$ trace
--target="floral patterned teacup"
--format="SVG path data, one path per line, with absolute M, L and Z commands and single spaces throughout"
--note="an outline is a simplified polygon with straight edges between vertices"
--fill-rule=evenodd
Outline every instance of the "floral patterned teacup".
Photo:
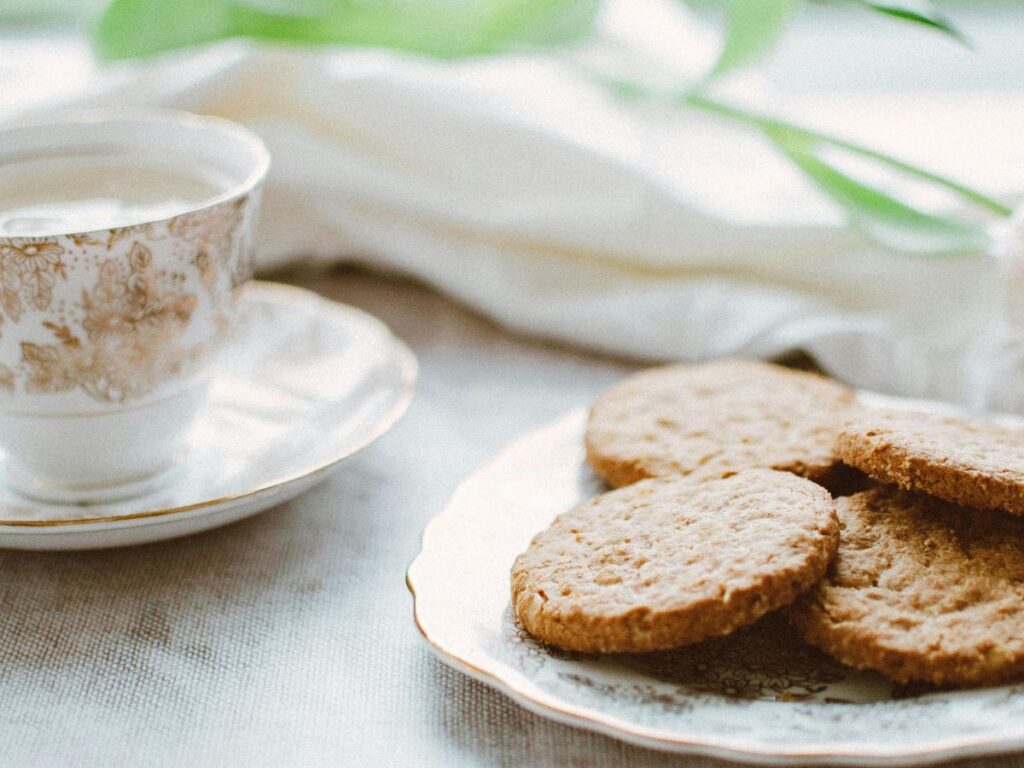
M 237 287 L 250 276 L 252 230 L 270 157 L 259 139 L 242 127 L 218 119 L 163 113 L 93 115 L 59 123 L 18 127 L 0 131 L 0 437 L 8 483 L 25 495 L 57 502 L 107 501 L 148 492 L 166 478 L 183 448 L 185 436 L 203 400 L 217 353 L 229 329 Z

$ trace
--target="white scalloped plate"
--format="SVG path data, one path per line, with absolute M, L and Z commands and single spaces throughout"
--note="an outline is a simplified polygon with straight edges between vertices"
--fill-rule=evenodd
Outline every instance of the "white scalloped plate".
M 407 580 L 414 597 L 416 623 L 430 646 L 444 662 L 501 691 L 530 710 L 563 723 L 596 731 L 642 746 L 761 764 L 822 764 L 897 765 L 921 764 L 1024 748 L 1024 685 L 949 692 L 916 693 L 896 690 L 880 676 L 847 668 L 793 638 L 784 622 L 771 617 L 747 631 L 691 648 L 641 656 L 592 657 L 555 652 L 536 642 L 512 620 L 509 607 L 509 569 L 516 555 L 558 514 L 603 489 L 585 463 L 582 437 L 587 413 L 581 409 L 517 441 L 460 485 L 444 510 L 426 528 L 421 552 L 409 569 Z

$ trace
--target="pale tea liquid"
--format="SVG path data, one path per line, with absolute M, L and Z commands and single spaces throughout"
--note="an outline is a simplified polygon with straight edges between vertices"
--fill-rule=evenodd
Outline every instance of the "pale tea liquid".
M 214 170 L 160 165 L 126 155 L 39 157 L 0 162 L 0 237 L 50 236 L 106 229 L 164 219 L 198 207 L 230 188 L 231 180 Z

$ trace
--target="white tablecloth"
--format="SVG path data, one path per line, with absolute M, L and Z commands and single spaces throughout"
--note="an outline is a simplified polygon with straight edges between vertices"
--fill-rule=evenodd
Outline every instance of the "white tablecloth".
M 417 635 L 402 574 L 418 549 L 420 532 L 463 476 L 516 436 L 584 403 L 629 369 L 621 363 L 515 338 L 426 290 L 400 282 L 346 273 L 313 281 L 320 291 L 377 313 L 408 341 L 421 359 L 421 382 L 409 414 L 390 434 L 346 463 L 332 480 L 286 506 L 239 524 L 188 539 L 118 551 L 75 554 L 0 553 L 0 765 L 51 768 L 278 766 L 604 768 L 707 765 L 713 761 L 652 753 L 545 721 L 436 661 Z M 1023 768 L 1024 756 L 976 762 L 994 768 Z
M 584 403 L 630 368 L 623 363 L 518 338 L 423 288 L 383 278 L 346 273 L 307 280 L 325 293 L 377 313 L 411 344 L 421 360 L 421 379 L 411 411 L 390 434 L 343 465 L 334 479 L 286 506 L 237 525 L 192 538 L 128 550 L 77 554 L 0 553 L 0 765 L 52 767 L 395 766 L 586 768 L 706 765 L 711 761 L 664 756 L 542 720 L 436 661 L 418 638 L 402 573 L 418 549 L 420 532 L 462 478 L 514 437 Z M 880 38 L 856 70 L 808 73 L 801 62 L 823 45 L 851 56 L 861 49 L 842 26 L 786 48 L 771 66 L 776 73 L 796 72 L 856 91 L 890 78 L 887 61 L 925 63 L 913 45 Z M 35 59 L 32 74 L 69 93 L 81 84 L 66 65 L 79 60 L 73 50 Z M 929 60 L 936 78 L 983 91 L 988 82 L 958 53 Z M 891 114 L 859 118 L 893 149 L 913 143 L 911 116 L 894 127 Z M 1011 64 L 1019 52 L 1019 37 L 991 23 L 986 39 L 1003 40 Z M 945 168 L 981 180 L 1010 167 L 996 156 L 991 167 Z M 999 768 L 1024 768 L 1024 757 L 1011 756 L 976 763 Z M 856 101 L 837 104 L 832 118 L 840 122 Z M 1019 67 L 1008 66 L 995 79 L 1019 78 Z M 900 67 L 909 79 L 923 68 Z

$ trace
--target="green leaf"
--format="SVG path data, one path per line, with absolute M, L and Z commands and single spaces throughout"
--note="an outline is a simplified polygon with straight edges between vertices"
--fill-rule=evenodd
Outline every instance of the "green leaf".
M 840 151 L 878 163 L 897 172 L 952 193 L 965 202 L 994 215 L 1007 218 L 1012 212 L 1008 206 L 978 191 L 952 180 L 851 142 L 717 101 L 698 93 L 689 93 L 682 97 L 684 103 L 760 130 L 824 193 L 846 210 L 852 224 L 877 241 L 904 252 L 941 255 L 985 251 L 989 246 L 989 236 L 981 226 L 918 210 L 884 191 L 853 178 L 822 157 L 823 150 Z
M 988 233 L 981 227 L 920 211 L 875 188 L 853 178 L 819 156 L 814 145 L 800 132 L 774 128 L 764 131 L 780 150 L 823 192 L 847 211 L 853 225 L 877 241 L 899 251 L 925 255 L 947 255 L 984 252 L 990 247 Z
M 232 35 L 231 3 L 224 0 L 158 2 L 142 0 L 113 0 L 97 20 L 93 29 L 92 39 L 94 51 L 100 58 L 109 59 L 130 58 L 227 37 Z
M 943 13 L 929 0 L 891 0 L 887 2 L 874 0 L 847 0 L 886 15 L 913 23 L 926 26 L 946 34 L 970 48 L 971 43 L 966 35 Z
M 971 188 L 952 179 L 931 172 L 875 150 L 844 139 L 800 126 L 752 111 L 714 100 L 700 93 L 688 92 L 680 97 L 685 104 L 760 129 L 765 132 L 785 132 L 792 136 L 798 136 L 809 145 L 826 145 L 875 162 L 951 193 L 965 202 L 996 216 L 1008 217 L 1013 213 L 1010 207 L 980 191 Z
M 230 37 L 244 36 L 283 42 L 385 47 L 442 58 L 452 58 L 495 53 L 514 48 L 562 43 L 586 37 L 592 30 L 601 0 L 367 0 L 113 0 L 95 25 L 93 40 L 97 54 L 106 59 L 131 58 Z
M 754 62 L 770 49 L 785 29 L 789 20 L 803 5 L 803 0 L 730 0 L 727 13 L 728 23 L 723 45 L 718 58 L 709 75 L 710 79 Z
M 49 24 L 64 23 L 78 19 L 87 12 L 98 10 L 98 0 L 0 0 L 0 24 L 30 24 L 45 23 Z

